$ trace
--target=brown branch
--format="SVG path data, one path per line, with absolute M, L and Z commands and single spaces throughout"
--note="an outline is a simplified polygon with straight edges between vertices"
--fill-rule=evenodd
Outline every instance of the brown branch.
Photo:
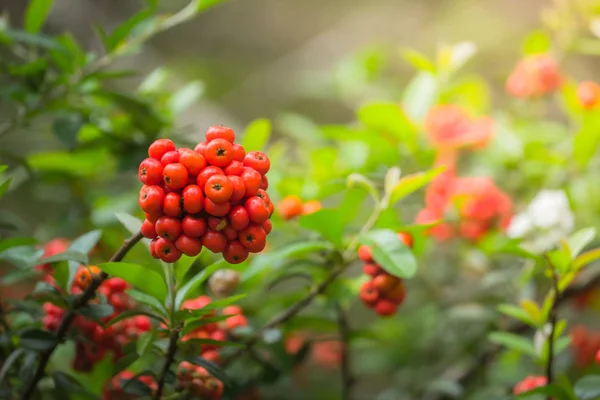
M 29 400 L 34 393 L 38 382 L 43 376 L 45 369 L 50 358 L 56 348 L 64 339 L 72 323 L 76 316 L 78 310 L 88 303 L 95 295 L 95 292 L 102 282 L 108 278 L 108 274 L 102 272 L 96 280 L 95 278 L 82 294 L 74 300 L 71 308 L 67 311 L 54 335 L 56 339 L 51 347 L 42 353 L 39 362 L 32 378 L 26 387 L 20 398 L 22 400 Z M 108 262 L 116 262 L 121 261 L 134 245 L 142 239 L 143 235 L 139 232 L 123 242 L 124 243 L 111 258 Z
M 244 343 L 245 347 L 238 350 L 223 360 L 222 365 L 225 366 L 237 358 L 243 355 L 253 347 L 259 340 L 264 332 L 277 326 L 289 320 L 310 304 L 315 297 L 323 293 L 326 289 L 337 277 L 343 273 L 345 269 L 345 265 L 340 265 L 332 270 L 325 280 L 320 285 L 316 286 L 302 299 L 270 320 L 268 323 L 258 330 Z
M 164 388 L 166 376 L 175 358 L 176 353 L 177 349 L 177 343 L 180 333 L 183 328 L 183 321 L 181 321 L 178 327 L 175 328 L 171 331 L 168 349 L 165 358 L 165 362 L 158 379 L 158 386 L 156 392 L 154 393 L 153 400 L 160 400 Z
M 342 400 L 351 400 L 351 389 L 355 382 L 351 369 L 350 348 L 350 328 L 345 311 L 339 303 L 336 304 L 336 309 L 340 339 L 342 347 L 341 362 L 342 395 Z

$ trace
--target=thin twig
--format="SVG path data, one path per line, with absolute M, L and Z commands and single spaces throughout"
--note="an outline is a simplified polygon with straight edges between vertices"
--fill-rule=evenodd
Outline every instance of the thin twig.
M 108 274 L 102 272 L 96 280 L 95 278 L 82 294 L 74 300 L 71 308 L 67 311 L 54 335 L 56 339 L 51 347 L 42 353 L 39 362 L 32 378 L 25 388 L 23 393 L 20 398 L 22 400 L 27 400 L 31 398 L 35 391 L 37 384 L 42 377 L 52 354 L 57 347 L 64 339 L 68 331 L 80 308 L 87 304 L 89 300 L 93 298 L 97 289 L 103 281 L 108 278 Z M 143 235 L 139 232 L 123 242 L 124 243 L 111 258 L 108 262 L 116 262 L 121 261 L 134 245 L 142 239 Z
M 159 376 L 157 389 L 153 396 L 153 400 L 160 400 L 164 389 L 165 381 L 166 377 L 175 358 L 176 353 L 177 349 L 177 343 L 180 333 L 183 328 L 183 321 L 181 321 L 178 327 L 175 328 L 171 331 L 169 343 L 168 350 L 165 357 L 165 362 Z
M 547 380 L 546 384 L 549 385 L 553 382 L 554 346 L 554 339 L 558 317 L 558 304 L 560 300 L 560 293 L 557 273 L 554 266 L 550 264 L 552 275 L 554 294 L 553 302 L 549 314 L 549 322 L 551 326 L 550 333 L 548 340 L 548 357 L 546 367 L 546 376 Z M 553 398 L 549 395 L 546 400 L 550 400 Z
M 268 323 L 258 330 L 245 343 L 245 347 L 239 349 L 228 357 L 223 360 L 222 365 L 226 366 L 235 359 L 241 356 L 251 349 L 259 340 L 262 336 L 264 332 L 277 326 L 289 320 L 310 304 L 315 297 L 323 293 L 326 289 L 338 276 L 342 274 L 345 269 L 345 265 L 341 265 L 334 268 L 328 276 L 322 283 L 315 287 L 302 299 L 278 315 L 271 319 Z
M 336 303 L 336 309 L 338 325 L 340 337 L 342 355 L 341 360 L 341 368 L 342 392 L 342 400 L 351 400 L 351 391 L 353 384 L 354 386 L 355 379 L 352 374 L 351 368 L 350 347 L 350 335 L 351 331 L 345 310 L 342 307 L 339 303 Z

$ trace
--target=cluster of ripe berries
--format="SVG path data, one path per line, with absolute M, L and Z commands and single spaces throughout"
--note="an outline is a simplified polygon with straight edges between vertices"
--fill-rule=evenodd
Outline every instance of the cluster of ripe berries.
M 153 394 L 157 390 L 158 386 L 156 382 L 152 376 L 146 375 L 135 376 L 132 372 L 125 370 L 120 372 L 112 378 L 104 388 L 102 400 L 129 400 L 135 397 L 125 392 L 125 387 L 128 383 L 128 381 L 135 380 L 147 386 Z
M 187 391 L 191 396 L 205 400 L 216 400 L 220 399 L 223 393 L 223 383 L 212 375 L 204 368 L 186 361 L 182 361 L 178 366 L 176 372 L 177 381 L 180 389 Z
M 600 331 L 591 331 L 588 327 L 581 325 L 573 327 L 570 332 L 571 342 L 571 349 L 573 353 L 575 365 L 581 368 L 586 368 L 595 361 L 596 363 L 600 364 Z
M 404 284 L 401 279 L 386 272 L 381 266 L 377 264 L 373 258 L 371 250 L 368 246 L 362 245 L 359 249 L 358 256 L 364 263 L 363 272 L 372 278 L 363 284 L 360 290 L 360 297 L 363 303 L 368 307 L 372 309 L 380 316 L 385 317 L 394 315 L 396 313 L 398 306 L 402 304 L 406 296 L 406 292 Z M 412 247 L 413 241 L 412 236 L 407 233 L 401 232 L 397 234 L 399 238 L 407 247 Z
M 151 144 L 148 150 L 149 157 L 141 162 L 138 173 L 143 186 L 140 192 L 139 204 L 146 216 L 141 229 L 143 235 L 151 240 L 151 256 L 170 263 L 177 261 L 184 254 L 195 257 L 205 247 L 215 253 L 222 253 L 225 260 L 232 264 L 242 263 L 250 253 L 257 253 L 263 250 L 266 244 L 266 238 L 272 227 L 270 218 L 275 208 L 266 192 L 268 181 L 266 175 L 271 165 L 267 155 L 257 151 L 246 153 L 242 146 L 234 143 L 235 135 L 232 129 L 220 126 L 212 126 L 206 132 L 206 141 L 198 144 L 193 150 L 185 148 L 176 149 L 175 143 L 167 139 L 160 139 Z
M 106 327 L 106 324 L 122 313 L 134 309 L 136 304 L 124 291 L 130 287 L 123 279 L 113 277 L 102 282 L 98 289 L 98 293 L 102 294 L 113 308 L 113 313 L 109 316 L 101 319 L 102 324 L 81 315 L 76 316 L 72 326 L 76 331 L 81 340 L 77 340 L 75 344 L 76 353 L 73 362 L 73 368 L 80 371 L 90 371 L 96 363 L 104 358 L 108 353 L 112 354 L 113 362 L 123 357 L 123 348 L 125 344 L 135 341 L 143 333 L 151 330 L 151 323 L 149 318 L 145 316 L 135 316 L 124 319 Z M 72 294 L 80 294 L 87 288 L 94 278 L 99 277 L 100 271 L 96 266 L 85 267 L 83 266 L 78 269 L 70 289 Z M 42 306 L 45 314 L 42 320 L 43 328 L 51 332 L 57 329 L 65 313 L 65 309 L 48 302 Z M 53 278 L 49 274 L 46 280 L 52 283 Z

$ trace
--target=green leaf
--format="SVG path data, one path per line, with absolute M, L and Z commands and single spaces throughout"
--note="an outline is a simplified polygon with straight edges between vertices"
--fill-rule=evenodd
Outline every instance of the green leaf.
M 390 194 L 389 206 L 393 206 L 398 201 L 426 185 L 445 170 L 446 166 L 441 166 L 425 172 L 421 172 L 405 176 L 399 180 L 399 182 L 395 185 Z
M 254 258 L 248 268 L 243 271 L 240 279 L 245 282 L 260 273 L 266 270 L 273 271 L 273 266 L 275 263 L 300 257 L 304 257 L 321 251 L 331 251 L 332 247 L 330 243 L 322 241 L 308 241 L 304 242 L 297 242 L 282 246 L 273 252 L 262 254 Z
M 77 251 L 84 254 L 89 254 L 95 247 L 100 239 L 102 235 L 102 230 L 94 230 L 82 235 L 77 238 L 69 245 L 68 250 L 71 251 Z M 74 277 L 79 266 L 77 262 L 73 261 L 69 261 L 68 266 L 68 278 L 66 282 L 67 287 L 70 285 Z
M 493 332 L 487 338 L 493 343 L 505 346 L 509 349 L 518 351 L 524 354 L 534 357 L 535 359 L 540 358 L 536 351 L 531 341 L 518 335 L 506 332 Z
M 154 271 L 146 267 L 135 264 L 119 262 L 110 262 L 106 263 L 100 264 L 97 266 L 103 271 L 112 276 L 119 277 L 123 279 L 138 289 L 148 294 L 161 301 L 165 300 L 167 293 L 167 288 L 163 277 Z
M 76 261 L 82 264 L 88 265 L 88 258 L 87 253 L 83 253 L 79 251 L 70 250 L 51 256 L 43 258 L 39 261 L 42 263 L 52 263 L 62 261 Z
M 153 16 L 153 14 L 148 10 L 144 9 L 134 15 L 116 28 L 111 34 L 106 37 L 105 45 L 107 45 L 107 50 L 111 51 L 118 47 L 129 36 L 133 29 L 141 23 Z
M 410 64 L 415 68 L 420 71 L 426 71 L 435 74 L 436 72 L 436 68 L 433 62 L 423 54 L 413 49 L 408 48 L 401 51 L 402 57 L 406 62 Z
M 578 231 L 571 235 L 567 240 L 568 246 L 570 250 L 572 260 L 576 258 L 579 254 L 588 244 L 592 242 L 596 234 L 595 228 L 585 228 Z
M 417 268 L 417 263 L 412 251 L 398 237 L 397 233 L 388 229 L 373 230 L 359 237 L 359 242 L 370 247 L 375 261 L 383 267 L 389 273 L 400 278 L 408 279 L 415 275 Z
M 537 322 L 531 318 L 531 317 L 525 310 L 520 307 L 509 304 L 502 304 L 497 308 L 500 312 L 506 315 L 519 320 L 531 326 L 537 326 Z
M 142 220 L 131 215 L 127 213 L 116 213 L 116 217 L 131 234 L 135 234 L 139 232 L 141 228 L 142 224 Z
M 59 117 L 54 120 L 52 124 L 52 132 L 67 148 L 72 149 L 76 148 L 78 143 L 77 136 L 84 123 L 82 116 L 78 114 L 73 114 L 68 116 Z
M 31 33 L 38 33 L 41 29 L 46 19 L 49 14 L 53 4 L 53 0 L 31 0 L 29 3 L 25 13 L 25 17 L 24 26 L 27 31 Z
M 573 152 L 574 157 L 581 167 L 585 167 L 589 162 L 596 152 L 598 147 L 600 144 L 600 129 L 597 128 L 600 126 L 600 110 L 593 110 L 584 114 L 582 124 L 580 129 L 574 137 Z
M 30 246 L 34 245 L 38 243 L 36 239 L 32 238 L 20 238 L 17 237 L 13 238 L 8 238 L 0 241 L 0 252 L 11 248 L 25 246 Z
M 589 375 L 585 376 L 575 383 L 574 389 L 576 398 L 579 400 L 597 400 L 600 396 L 600 375 Z
M 203 12 L 209 8 L 219 4 L 220 3 L 224 1 L 222 0 L 193 0 L 192 3 L 194 5 L 196 12 Z
M 343 245 L 344 219 L 339 210 L 335 209 L 328 209 L 324 208 L 309 215 L 304 215 L 299 218 L 299 225 L 306 229 L 312 230 L 317 232 L 340 249 Z
M 370 103 L 360 108 L 357 112 L 358 119 L 365 125 L 378 133 L 382 138 L 386 139 L 392 144 L 400 142 L 405 144 L 409 151 L 413 152 L 417 150 L 417 142 L 416 129 L 401 107 L 395 103 Z
M 154 310 L 159 313 L 159 316 L 166 317 L 168 313 L 163 303 L 150 295 L 144 293 L 137 290 L 130 289 L 125 292 L 130 296 L 137 302 L 148 306 Z
M 530 54 L 545 53 L 549 50 L 551 46 L 551 42 L 550 38 L 547 33 L 541 30 L 537 30 L 530 33 L 525 39 L 522 45 L 522 50 L 524 54 Z
M 402 106 L 406 115 L 414 121 L 420 122 L 423 121 L 430 108 L 434 105 L 438 97 L 438 86 L 436 77 L 429 72 L 420 72 L 410 83 L 403 94 L 402 101 Z
M 2 387 L 6 376 L 11 367 L 26 350 L 23 348 L 17 348 L 9 354 L 7 358 L 3 362 L 2 366 L 0 370 L 0 387 Z
M 28 329 L 22 333 L 19 337 L 19 342 L 21 346 L 27 349 L 38 351 L 44 351 L 50 349 L 56 343 L 56 339 L 52 333 L 43 330 L 37 329 Z
M 363 175 L 358 173 L 352 173 L 347 177 L 346 182 L 348 188 L 362 187 L 367 193 L 369 193 L 376 203 L 380 203 L 380 196 L 378 191 L 375 186 L 375 183 Z
M 530 300 L 526 299 L 521 301 L 521 306 L 527 313 L 534 322 L 538 325 L 543 323 L 544 321 L 541 310 L 537 304 Z
M 586 265 L 591 263 L 599 259 L 600 259 L 600 249 L 596 249 L 589 251 L 580 255 L 574 260 L 573 265 L 574 269 L 579 270 Z
M 131 310 L 133 311 L 128 311 L 120 313 L 120 314 L 113 318 L 104 325 L 109 326 L 113 325 L 118 322 L 136 316 L 145 316 L 155 320 L 161 323 L 167 323 L 161 316 L 148 312 L 137 310 Z
M 224 371 L 217 365 L 199 356 L 195 355 L 190 355 L 185 357 L 185 360 L 191 362 L 191 363 L 202 367 L 206 369 L 209 373 L 222 382 L 227 386 L 232 386 L 233 383 Z
M 196 288 L 209 278 L 212 273 L 220 269 L 225 268 L 228 264 L 224 260 L 220 260 L 203 269 L 201 272 L 196 275 L 180 288 L 177 291 L 175 303 L 175 308 L 179 309 L 184 300 L 191 296 Z
M 79 313 L 87 318 L 92 320 L 99 321 L 103 318 L 107 317 L 113 314 L 114 310 L 112 305 L 108 304 L 87 304 L 79 309 L 78 312 Z
M 10 178 L 0 184 L 0 198 L 2 198 L 9 187 L 12 180 L 12 178 Z
M 155 340 L 156 336 L 155 337 L 156 330 L 151 330 L 140 335 L 136 342 L 136 350 L 137 354 L 141 357 L 147 353 L 151 349 L 153 341 Z
M 271 120 L 264 118 L 260 119 L 257 119 L 251 122 L 245 129 L 242 139 L 242 144 L 246 151 L 262 150 L 268 141 L 272 131 Z

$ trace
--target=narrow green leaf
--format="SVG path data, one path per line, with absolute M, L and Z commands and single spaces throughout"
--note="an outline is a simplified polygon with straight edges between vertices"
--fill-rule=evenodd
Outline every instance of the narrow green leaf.
M 54 0 L 31 0 L 29 3 L 25 13 L 25 18 L 24 25 L 26 30 L 31 33 L 38 33 L 41 29 L 46 19 L 49 14 L 53 4 Z
M 589 251 L 580 255 L 574 260 L 573 265 L 574 269 L 579 270 L 586 265 L 591 263 L 599 259 L 600 259 L 600 249 L 596 249 Z
M 265 118 L 257 119 L 251 122 L 245 129 L 242 139 L 242 144 L 246 151 L 263 150 L 264 147 L 269 139 L 272 130 L 271 121 Z
M 146 267 L 135 264 L 119 262 L 110 262 L 106 263 L 100 264 L 97 266 L 103 271 L 112 276 L 120 277 L 138 289 L 154 297 L 160 301 L 162 301 L 166 298 L 167 292 L 166 284 L 163 277 L 154 271 Z
M 136 346 L 136 350 L 137 354 L 141 357 L 145 355 L 151 348 L 152 344 L 156 337 L 156 330 L 151 330 L 142 334 L 141 334 L 137 340 Z
M 537 326 L 537 322 L 533 320 L 529 314 L 523 309 L 517 306 L 509 304 L 502 304 L 497 308 L 500 312 L 508 316 L 519 320 L 531 326 Z
M 394 187 L 391 192 L 389 205 L 392 206 L 398 201 L 426 185 L 445 170 L 445 166 L 441 166 L 425 172 L 421 172 L 405 176 L 399 180 L 399 181 Z
M 509 349 L 518 351 L 524 354 L 534 357 L 535 359 L 540 358 L 536 351 L 531 341 L 523 337 L 513 334 L 506 332 L 493 332 L 487 338 L 493 343 L 505 346 Z
M 10 178 L 0 184 L 0 197 L 1 199 L 6 192 L 9 187 L 12 180 L 12 178 Z
M 3 363 L 0 372 L 0 387 L 2 387 L 7 374 L 11 367 L 17 360 L 26 350 L 23 348 L 18 348 L 11 352 Z
M 177 290 L 176 298 L 175 303 L 175 308 L 179 309 L 184 300 L 191 296 L 196 288 L 205 281 L 209 278 L 212 273 L 219 269 L 225 268 L 228 264 L 224 260 L 220 260 L 208 266 L 195 276 L 191 279 L 187 283 Z
M 137 302 L 148 306 L 154 310 L 159 313 L 159 316 L 166 317 L 168 313 L 165 307 L 162 302 L 153 297 L 152 296 L 137 290 L 130 289 L 125 292 L 130 296 Z
M 595 228 L 585 228 L 578 231 L 571 235 L 567 240 L 568 246 L 570 250 L 572 260 L 576 258 L 579 254 L 588 244 L 592 242 L 596 234 Z
M 408 48 L 401 51 L 403 59 L 412 66 L 419 71 L 426 71 L 435 74 L 436 72 L 436 68 L 433 62 L 423 54 L 413 49 Z
M 190 362 L 193 364 L 200 366 L 204 368 L 212 375 L 216 378 L 223 382 L 226 386 L 231 386 L 234 384 L 224 371 L 217 365 L 199 356 L 195 355 L 185 356 L 185 360 Z
M 397 233 L 388 229 L 378 229 L 369 232 L 359 238 L 360 243 L 370 246 L 375 261 L 383 267 L 386 271 L 395 276 L 405 279 L 411 278 L 417 272 L 417 263 L 412 251 L 398 237 Z
M 540 324 L 544 322 L 544 318 L 543 317 L 540 309 L 538 305 L 534 302 L 526 299 L 521 301 L 521 306 L 527 313 L 534 322 L 539 325 Z

